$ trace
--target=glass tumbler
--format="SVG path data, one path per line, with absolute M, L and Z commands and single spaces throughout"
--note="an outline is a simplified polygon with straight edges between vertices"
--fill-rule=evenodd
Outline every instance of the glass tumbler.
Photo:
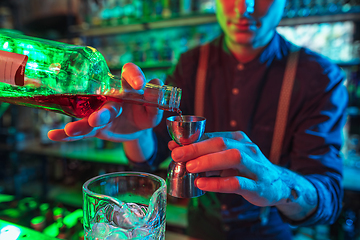
M 113 240 L 123 239 L 164 240 L 165 236 L 166 200 L 166 184 L 164 179 L 153 174 L 137 172 L 116 172 L 95 177 L 87 181 L 83 186 L 83 202 L 85 239 L 90 240 L 100 239 Z

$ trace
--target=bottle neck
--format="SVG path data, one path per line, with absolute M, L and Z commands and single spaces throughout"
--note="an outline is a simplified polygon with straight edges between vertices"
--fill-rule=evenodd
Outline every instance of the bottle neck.
M 179 111 L 182 90 L 179 88 L 173 87 L 166 85 L 158 85 L 150 83 L 146 83 L 142 89 L 138 90 L 134 90 L 121 76 L 113 75 L 109 72 L 110 82 L 110 90 L 107 95 L 111 95 L 115 97 L 120 98 L 124 101 L 157 107 L 164 110 L 173 111 Z
M 108 73 L 109 77 L 111 80 L 112 81 L 120 82 L 121 84 L 122 78 L 123 77 L 116 75 L 114 75 L 110 73 Z
M 108 95 L 112 96 L 123 93 L 125 90 L 129 90 L 131 88 L 129 84 L 124 80 L 123 80 L 121 76 L 115 75 L 114 75 L 109 72 L 108 74 L 109 78 L 109 84 L 106 90 L 105 89 L 106 94 L 104 95 Z

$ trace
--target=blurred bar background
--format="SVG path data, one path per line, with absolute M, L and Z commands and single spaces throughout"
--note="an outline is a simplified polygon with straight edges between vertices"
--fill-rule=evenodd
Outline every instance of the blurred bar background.
M 121 144 L 95 139 L 89 139 L 68 143 L 51 142 L 47 137 L 48 130 L 62 127 L 74 118 L 51 112 L 0 103 L 0 238 L 4 235 L 8 239 L 83 239 L 82 221 L 82 184 L 91 177 L 108 172 L 131 170 L 127 163 Z M 159 78 L 164 80 L 167 74 L 176 63 L 181 53 L 194 47 L 212 40 L 221 34 L 221 30 L 215 19 L 215 0 L 35 0 L 0 0 L 0 28 L 19 30 L 28 35 L 80 45 L 89 45 L 98 49 L 104 56 L 112 72 L 119 75 L 123 64 L 127 62 L 134 62 L 142 68 L 147 78 Z M 344 144 L 342 151 L 344 162 L 344 183 L 345 193 L 342 213 L 336 224 L 293 229 L 295 240 L 309 239 L 328 240 L 360 240 L 360 69 L 360 0 L 288 0 L 278 32 L 299 46 L 305 46 L 328 57 L 343 69 L 347 77 L 346 84 L 350 98 L 347 123 L 344 129 Z M 186 226 L 186 200 L 169 197 L 167 211 L 167 240 L 188 239 L 184 230 Z M 170 159 L 167 159 L 155 173 L 166 179 L 166 170 Z

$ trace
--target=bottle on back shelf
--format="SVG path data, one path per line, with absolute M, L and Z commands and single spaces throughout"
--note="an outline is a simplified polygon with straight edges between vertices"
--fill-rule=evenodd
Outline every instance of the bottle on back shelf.
M 190 0 L 180 0 L 180 5 L 179 7 L 180 15 L 187 15 L 191 14 L 192 8 L 192 1 Z
M 112 75 L 103 56 L 95 49 L 91 47 L 73 45 L 31 37 L 15 32 L 0 30 L 0 37 L 0 91 L 0 101 L 31 107 L 44 109 L 68 115 L 73 117 L 82 118 L 88 116 L 99 108 L 107 101 L 127 102 L 151 106 L 170 111 L 178 111 L 181 97 L 181 89 L 164 85 L 162 86 L 147 83 L 142 90 L 133 90 L 128 83 L 119 76 Z

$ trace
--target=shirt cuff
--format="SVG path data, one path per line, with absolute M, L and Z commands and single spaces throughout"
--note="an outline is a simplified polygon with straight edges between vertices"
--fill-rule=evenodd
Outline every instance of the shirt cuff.
M 129 166 L 131 170 L 137 171 L 148 172 L 153 172 L 157 170 L 159 165 L 156 160 L 157 158 L 158 148 L 158 144 L 156 135 L 153 131 L 154 145 L 154 152 L 153 154 L 147 161 L 139 163 L 131 160 L 126 154 L 126 156 L 129 162 Z
M 332 206 L 331 197 L 328 189 L 324 185 L 318 178 L 316 175 L 305 175 L 304 177 L 314 185 L 316 189 L 318 196 L 318 204 L 316 210 L 312 214 L 308 216 L 304 219 L 297 221 L 290 219 L 282 213 L 278 211 L 283 221 L 291 225 L 291 226 L 298 227 L 309 226 L 317 224 L 328 223 L 329 216 L 332 216 L 333 207 Z

